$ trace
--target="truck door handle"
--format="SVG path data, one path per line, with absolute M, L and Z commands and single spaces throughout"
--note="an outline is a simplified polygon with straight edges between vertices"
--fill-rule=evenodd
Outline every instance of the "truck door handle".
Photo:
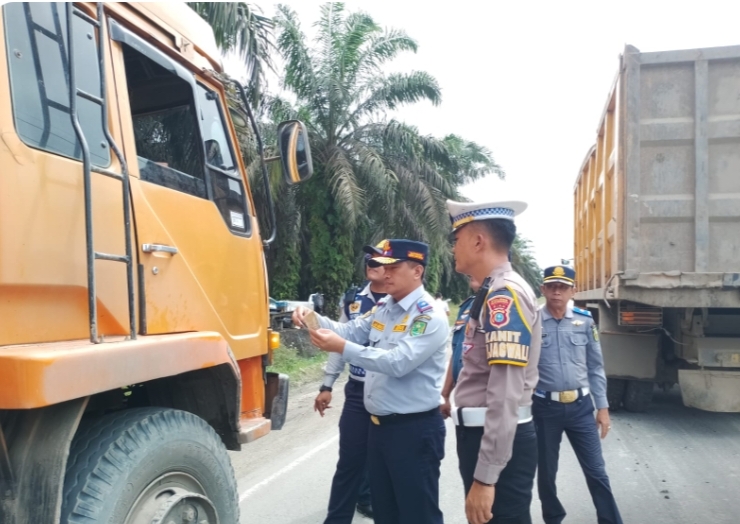
M 161 252 L 170 254 L 174 255 L 178 253 L 178 249 L 175 247 L 166 245 L 158 244 L 142 244 L 142 251 L 146 253 L 150 253 Z

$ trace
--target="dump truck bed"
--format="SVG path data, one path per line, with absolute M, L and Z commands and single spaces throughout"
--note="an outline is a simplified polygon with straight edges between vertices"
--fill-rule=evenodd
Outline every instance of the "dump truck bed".
M 597 133 L 597 141 L 583 163 L 575 188 L 575 263 L 578 276 L 578 300 L 623 299 L 664 307 L 740 307 L 740 46 L 644 53 L 628 45 L 620 61 L 620 70 L 609 95 Z

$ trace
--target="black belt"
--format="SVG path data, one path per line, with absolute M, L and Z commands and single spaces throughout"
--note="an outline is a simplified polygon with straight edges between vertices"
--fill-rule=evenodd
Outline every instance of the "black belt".
M 428 411 L 404 414 L 393 414 L 381 416 L 373 415 L 370 417 L 373 424 L 378 425 L 383 425 L 405 421 L 430 416 L 439 413 L 439 408 L 434 408 Z

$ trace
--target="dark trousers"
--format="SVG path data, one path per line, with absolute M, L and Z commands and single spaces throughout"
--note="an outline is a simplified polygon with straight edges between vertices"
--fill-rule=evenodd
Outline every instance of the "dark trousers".
M 492 510 L 493 518 L 488 524 L 531 524 L 530 508 L 535 474 L 537 466 L 537 446 L 535 428 L 532 422 L 518 425 L 514 440 L 511 458 L 501 474 L 496 484 L 494 502 Z M 456 426 L 459 467 L 465 490 L 466 497 L 472 486 L 484 427 L 468 427 Z
M 368 452 L 373 511 L 375 524 L 443 524 L 443 515 L 439 507 L 439 489 L 440 463 L 444 456 L 445 425 L 437 408 L 424 415 L 414 418 L 403 418 L 389 423 L 382 419 L 380 425 L 370 424 L 368 443 Z
M 345 401 L 339 423 L 339 458 L 333 479 L 327 517 L 324 524 L 350 524 L 354 517 L 356 504 L 371 505 L 370 495 L 367 453 L 367 443 L 370 415 L 364 407 L 364 383 L 350 378 L 345 386 Z
M 593 413 L 594 409 L 591 396 L 587 395 L 571 403 L 566 404 L 534 396 L 533 413 L 538 438 L 539 458 L 538 489 L 542 506 L 543 518 L 546 524 L 560 524 L 567 514 L 557 496 L 556 479 L 560 446 L 563 432 L 567 435 L 583 471 L 597 514 L 598 524 L 622 524 L 622 520 L 613 495 L 605 468 L 599 435 Z

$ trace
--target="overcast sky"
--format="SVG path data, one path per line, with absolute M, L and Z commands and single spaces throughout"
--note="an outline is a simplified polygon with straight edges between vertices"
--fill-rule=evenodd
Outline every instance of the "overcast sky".
M 442 136 L 451 132 L 488 147 L 508 175 L 503 183 L 493 176 L 464 188 L 465 195 L 474 200 L 525 200 L 530 208 L 516 220 L 521 234 L 532 241 L 536 257 L 542 268 L 573 256 L 573 186 L 582 161 L 595 139 L 595 132 L 625 44 L 633 45 L 642 51 L 654 51 L 740 44 L 740 3 L 707 1 L 686 3 L 672 1 L 568 2 L 477 1 L 431 2 L 374 0 L 346 2 L 348 9 L 368 12 L 380 25 L 403 29 L 420 44 L 418 54 L 404 54 L 391 66 L 391 70 L 424 70 L 435 76 L 443 89 L 442 105 L 420 104 L 401 110 L 396 117 L 416 126 L 424 133 Z M 320 2 L 311 0 L 286 1 L 298 14 L 306 31 L 318 17 Z M 274 3 L 252 0 L 268 14 L 274 14 Z

